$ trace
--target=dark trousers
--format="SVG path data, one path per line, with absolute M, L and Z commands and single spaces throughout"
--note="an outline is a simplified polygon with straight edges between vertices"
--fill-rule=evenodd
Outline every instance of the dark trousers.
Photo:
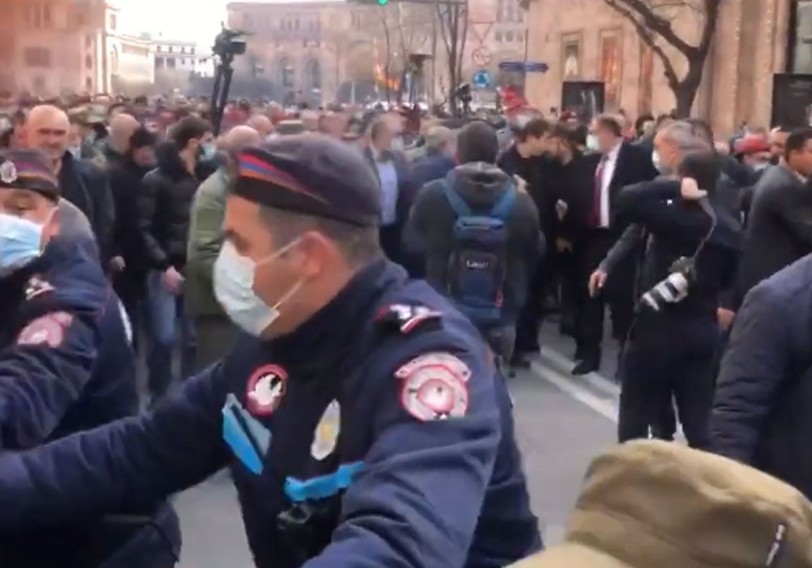
M 596 297 L 591 296 L 588 289 L 589 278 L 606 256 L 616 240 L 615 234 L 606 230 L 594 230 L 576 247 L 573 260 L 576 264 L 575 273 L 577 277 L 577 294 L 575 324 L 577 351 L 577 358 L 590 361 L 599 364 L 601 355 L 601 345 L 603 337 L 605 308 L 608 303 L 612 320 L 613 336 L 622 342 L 626 339 L 633 317 L 634 305 L 634 281 L 636 277 L 636 258 L 632 256 L 614 268 L 608 277 L 604 287 Z
M 621 390 L 618 436 L 620 442 L 648 437 L 650 426 L 655 436 L 669 433 L 660 431 L 668 428 L 668 410 L 675 402 L 679 419 L 688 442 L 693 448 L 706 449 L 709 443 L 709 423 L 714 391 L 714 363 L 719 341 L 719 333 L 715 318 L 690 316 L 652 315 L 643 325 L 637 325 L 625 347 L 620 366 Z
M 135 273 L 125 270 L 123 273 L 113 276 L 113 283 L 114 289 L 122 303 L 129 318 L 133 334 L 133 347 L 137 353 L 140 347 L 139 342 L 140 332 L 142 328 L 144 308 L 143 303 L 145 296 L 145 275 Z
M 528 284 L 527 295 L 525 304 L 520 312 L 515 328 L 515 345 L 513 350 L 517 356 L 540 351 L 539 338 L 539 331 L 544 315 L 544 305 L 547 288 L 549 281 L 549 274 L 545 263 L 541 262 L 536 268 Z

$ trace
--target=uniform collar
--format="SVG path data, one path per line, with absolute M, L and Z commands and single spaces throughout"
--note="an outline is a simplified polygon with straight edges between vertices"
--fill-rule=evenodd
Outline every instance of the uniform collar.
M 321 357 L 337 351 L 342 353 L 354 342 L 358 341 L 357 331 L 369 320 L 365 316 L 376 303 L 380 296 L 392 282 L 407 279 L 404 270 L 382 257 L 373 261 L 356 273 L 346 286 L 326 305 L 313 316 L 293 332 L 273 340 L 270 345 L 275 355 L 278 354 L 291 365 L 315 365 Z M 325 357 L 324 362 L 328 361 L 330 357 Z

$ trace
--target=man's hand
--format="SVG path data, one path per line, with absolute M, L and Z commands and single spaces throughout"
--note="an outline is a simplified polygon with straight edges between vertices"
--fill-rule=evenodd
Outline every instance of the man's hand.
M 698 201 L 707 196 L 707 191 L 699 189 L 697 182 L 691 178 L 683 178 L 681 181 L 681 188 L 680 190 L 682 198 L 687 201 Z
M 567 203 L 560 199 L 555 203 L 555 208 L 559 221 L 563 220 L 568 210 L 568 206 Z
M 162 281 L 165 287 L 171 292 L 176 295 L 180 293 L 184 278 L 174 267 L 169 267 L 162 275 Z
M 517 189 L 519 191 L 525 193 L 527 192 L 527 181 L 525 180 L 521 177 L 517 175 L 514 175 L 513 177 L 516 183 Z
M 114 272 L 121 272 L 126 268 L 126 264 L 122 256 L 116 256 L 111 259 L 109 263 L 110 269 Z
M 715 150 L 720 154 L 727 156 L 730 152 L 730 148 L 728 144 L 724 142 L 720 141 L 715 141 L 714 146 Z
M 596 297 L 597 295 L 603 287 L 607 278 L 607 273 L 599 268 L 594 271 L 591 275 L 589 279 L 588 288 L 591 297 Z
M 556 238 L 555 242 L 557 251 L 561 252 L 572 251 L 572 244 L 568 241 L 564 239 L 560 238 Z
M 732 311 L 724 308 L 717 308 L 717 318 L 719 326 L 722 331 L 726 331 L 730 329 L 734 320 L 736 314 Z

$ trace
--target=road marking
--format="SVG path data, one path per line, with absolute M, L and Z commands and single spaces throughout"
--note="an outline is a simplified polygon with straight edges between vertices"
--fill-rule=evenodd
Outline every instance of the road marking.
M 580 378 L 584 381 L 597 390 L 614 397 L 620 397 L 620 389 L 618 385 L 604 377 L 600 373 L 592 372 Z M 544 347 L 540 356 L 542 359 L 546 359 L 556 367 L 563 374 L 567 373 L 574 367 L 575 362 L 551 348 Z
M 617 424 L 618 410 L 618 404 L 599 398 L 582 386 L 577 383 L 575 379 L 567 377 L 550 366 L 533 360 L 530 368 L 531 372 L 540 378 L 552 384 L 559 389 L 587 407 L 611 421 Z

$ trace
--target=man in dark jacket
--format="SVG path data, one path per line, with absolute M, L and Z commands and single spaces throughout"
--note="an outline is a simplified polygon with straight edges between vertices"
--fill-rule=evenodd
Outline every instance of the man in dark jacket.
M 133 414 L 138 406 L 134 356 L 131 347 L 131 331 L 118 301 L 98 263 L 97 252 L 87 220 L 71 203 L 59 199 L 57 179 L 49 170 L 51 165 L 46 155 L 27 150 L 10 152 L 0 157 L 0 347 L 0 454 L 29 450 L 50 441 Z M 178 554 L 166 545 L 180 545 L 177 518 L 166 505 L 156 517 L 126 522 L 96 518 L 12 535 L 5 532 L 0 540 L 0 556 L 3 568 L 74 568 L 97 567 L 114 553 L 120 554 L 118 563 L 104 564 L 110 568 L 125 566 L 172 567 Z M 127 551 L 120 549 L 131 538 Z M 152 506 L 141 512 L 150 513 Z
M 28 146 L 45 152 L 52 161 L 54 172 L 58 175 L 62 196 L 80 209 L 90 221 L 99 246 L 102 262 L 106 266 L 111 256 L 115 214 L 115 210 L 106 174 L 95 165 L 75 158 L 67 151 L 70 131 L 70 123 L 66 114 L 58 108 L 46 104 L 32 109 L 28 117 L 26 129 Z
M 179 321 L 182 349 L 181 374 L 186 377 L 194 367 L 194 340 L 191 319 L 182 315 L 182 287 L 184 278 L 182 274 L 186 261 L 190 212 L 195 193 L 205 174 L 202 170 L 203 159 L 210 159 L 215 152 L 210 123 L 196 117 L 183 118 L 173 129 L 170 141 L 158 148 L 157 156 L 158 167 L 144 176 L 138 211 L 140 232 L 143 239 L 150 270 L 147 279 L 147 294 L 150 325 L 149 336 L 151 343 L 148 359 L 150 389 L 154 399 L 163 396 L 172 381 L 172 354 L 178 332 Z
M 146 255 L 144 242 L 139 231 L 138 217 L 137 213 L 143 178 L 155 165 L 155 135 L 143 127 L 130 136 L 129 145 L 122 159 L 108 163 L 108 173 L 116 210 L 113 257 L 110 264 L 114 286 L 126 309 L 134 328 L 139 331 L 142 311 L 140 305 L 145 296 L 146 277 L 150 266 Z
M 711 451 L 754 466 L 793 484 L 808 497 L 812 497 L 812 465 L 808 451 L 812 402 L 812 355 L 810 350 L 812 336 L 812 255 L 808 255 L 757 284 L 747 295 L 737 315 L 718 379 L 711 421 Z
M 739 267 L 736 287 L 737 301 L 741 301 L 750 289 L 763 280 L 812 251 L 812 191 L 807 180 L 812 174 L 812 129 L 806 128 L 792 132 L 786 142 L 784 158 L 778 165 L 768 168 L 754 189 L 753 199 Z
M 537 519 L 531 511 L 507 388 L 474 326 L 423 281 L 409 279 L 401 268 L 382 258 L 377 236 L 380 208 L 377 182 L 356 151 L 321 135 L 282 137 L 261 148 L 241 153 L 238 177 L 227 203 L 224 227 L 226 238 L 215 278 L 218 295 L 232 319 L 245 330 L 225 360 L 190 379 L 153 411 L 25 453 L 0 453 L 0 533 L 64 521 L 166 496 L 202 481 L 225 466 L 230 466 L 256 568 L 417 567 L 505 567 L 541 548 Z
M 430 129 L 426 136 L 426 153 L 412 164 L 412 180 L 416 188 L 420 188 L 427 183 L 445 177 L 450 170 L 454 168 L 456 164 L 454 158 L 455 151 L 454 134 L 448 127 L 438 126 Z
M 716 318 L 721 294 L 730 280 L 734 269 L 739 241 L 739 223 L 723 208 L 714 203 L 721 167 L 710 145 L 696 137 L 682 140 L 684 147 L 698 149 L 682 156 L 676 164 L 668 163 L 670 157 L 665 150 L 666 140 L 663 133 L 658 133 L 654 144 L 661 156 L 661 168 L 670 167 L 674 173 L 683 177 L 682 182 L 662 179 L 625 187 L 618 200 L 618 216 L 641 227 L 650 235 L 643 264 L 641 280 L 643 295 L 638 303 L 634 322 L 621 359 L 620 374 L 622 381 L 619 427 L 619 442 L 648 437 L 650 426 L 658 424 L 661 409 L 675 397 L 688 443 L 693 447 L 704 449 L 708 444 L 707 430 L 713 389 L 713 363 L 719 337 Z M 677 134 L 679 126 L 673 125 L 671 135 Z
M 539 225 L 538 211 L 531 197 L 525 191 L 516 189 L 515 181 L 506 173 L 494 165 L 499 150 L 495 130 L 484 122 L 473 122 L 464 127 L 457 137 L 457 160 L 460 165 L 455 168 L 443 179 L 432 182 L 421 189 L 409 219 L 407 234 L 421 237 L 418 241 L 409 244 L 422 253 L 426 268 L 426 278 L 439 292 L 448 293 L 451 276 L 449 259 L 455 247 L 455 223 L 458 217 L 446 194 L 447 187 L 461 197 L 474 212 L 487 214 L 502 199 L 506 192 L 517 192 L 517 201 L 507 218 L 508 240 L 508 275 L 504 290 L 504 318 L 498 330 L 497 351 L 508 360 L 512 354 L 517 321 L 528 295 L 528 283 L 544 248 L 544 241 Z M 482 330 L 488 335 L 491 330 Z

